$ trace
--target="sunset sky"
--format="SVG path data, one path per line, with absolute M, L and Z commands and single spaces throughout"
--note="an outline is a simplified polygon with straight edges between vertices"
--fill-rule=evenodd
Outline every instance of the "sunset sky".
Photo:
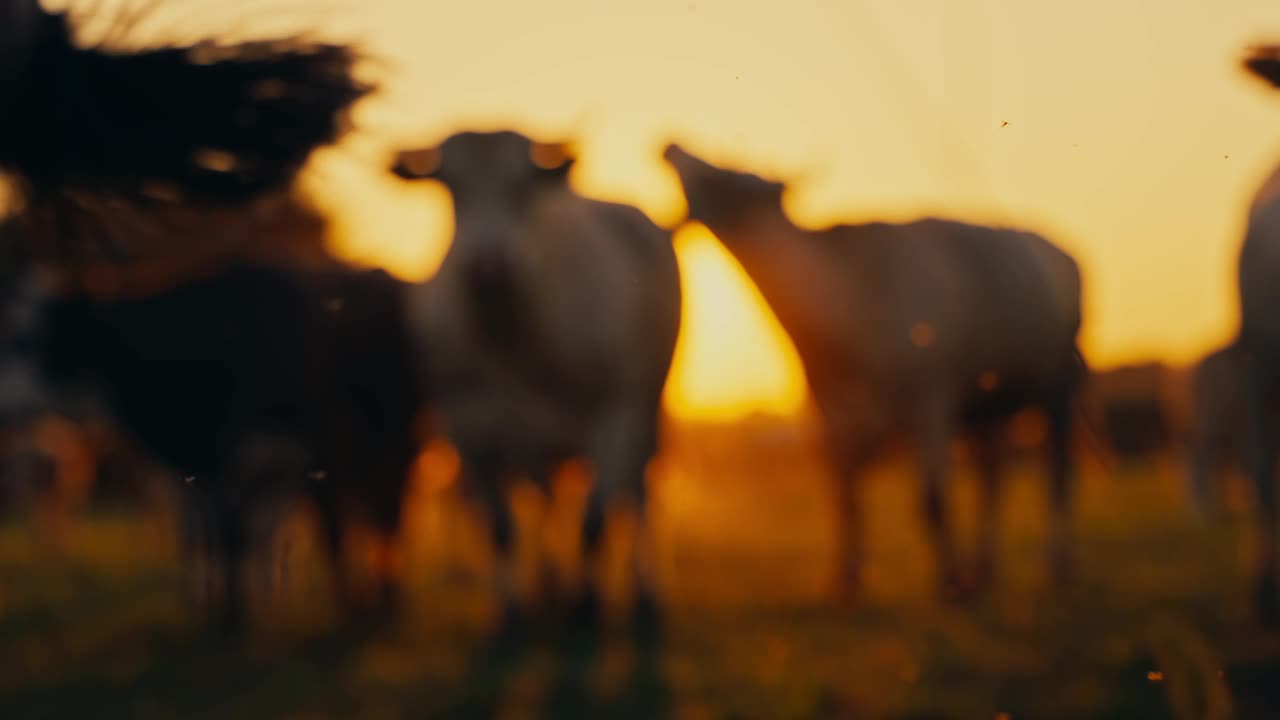
M 336 244 L 347 257 L 383 264 L 407 278 L 428 275 L 450 234 L 447 195 L 437 187 L 407 185 L 378 174 L 395 143 L 431 143 L 460 128 L 516 127 L 548 139 L 573 137 L 582 156 L 572 181 L 588 195 L 636 203 L 658 222 L 673 226 L 684 208 L 675 178 L 658 157 L 663 143 L 675 138 L 715 161 L 797 180 L 786 202 L 795 221 L 808 226 L 939 213 L 971 221 L 1016 223 L 1045 233 L 1078 257 L 1085 274 L 1086 313 L 1083 346 L 1092 363 L 1103 366 L 1152 356 L 1183 363 L 1229 335 L 1236 323 L 1232 277 L 1249 197 L 1280 158 L 1280 96 L 1236 69 L 1245 45 L 1280 36 L 1280 3 L 1275 0 L 1080 0 L 1072 3 L 1043 0 L 577 0 L 430 2 L 411 0 L 325 2 L 324 22 L 360 38 L 386 59 L 387 91 L 360 113 L 366 136 L 318 159 L 312 184 L 340 216 Z M 793 355 L 751 288 L 704 229 L 686 228 L 678 236 L 690 305 L 668 400 L 679 413 L 716 416 L 793 408 L 802 396 Z

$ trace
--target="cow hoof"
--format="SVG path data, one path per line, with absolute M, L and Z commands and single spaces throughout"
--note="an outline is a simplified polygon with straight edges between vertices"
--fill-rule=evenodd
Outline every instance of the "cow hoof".
M 660 637 L 663 623 L 663 613 L 659 602 L 652 592 L 639 592 L 636 598 L 633 613 L 633 623 L 636 636 L 643 641 L 654 642 Z
M 500 644 L 511 646 L 520 645 L 527 641 L 530 627 L 529 617 L 524 608 L 512 603 L 504 606 L 499 623 L 497 638 Z
M 572 617 L 575 624 L 582 629 L 594 631 L 601 626 L 603 613 L 602 600 L 597 589 L 590 587 L 581 591 L 572 609 Z
M 245 636 L 247 629 L 247 623 L 244 613 L 237 609 L 229 607 L 218 610 L 213 615 L 210 622 L 205 625 L 205 632 L 211 641 L 235 641 Z
M 399 583 L 390 583 L 385 585 L 384 583 L 379 601 L 382 612 L 388 617 L 392 619 L 398 619 L 404 615 L 406 606 L 403 588 Z
M 551 563 L 545 563 L 540 566 L 537 581 L 537 590 L 536 595 L 539 603 L 545 611 L 553 610 L 561 605 L 565 600 L 562 593 L 563 586 L 562 579 L 556 567 Z
M 1259 582 L 1257 595 L 1259 618 L 1263 627 L 1273 629 L 1280 628 L 1280 592 L 1274 579 L 1268 577 Z
M 391 604 L 370 603 L 360 607 L 357 611 L 349 616 L 349 621 L 352 627 L 366 633 L 378 633 L 394 626 L 399 617 L 398 606 Z

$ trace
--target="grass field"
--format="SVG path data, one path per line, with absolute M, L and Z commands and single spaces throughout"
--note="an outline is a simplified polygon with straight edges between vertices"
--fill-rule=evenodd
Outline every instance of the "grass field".
M 486 552 L 440 501 L 418 494 L 409 517 L 412 578 L 408 613 L 392 627 L 331 632 L 332 610 L 314 553 L 299 545 L 287 589 L 258 613 L 256 634 L 243 647 L 208 641 L 186 617 L 172 543 L 155 523 L 127 513 L 93 513 L 72 529 L 60 554 L 34 548 L 28 528 L 13 520 L 0 530 L 0 718 L 154 717 L 163 718 L 673 717 L 678 718 L 1280 718 L 1280 634 L 1263 632 L 1251 622 L 1246 592 L 1245 518 L 1237 514 L 1205 528 L 1184 511 L 1174 471 L 1166 460 L 1106 473 L 1086 461 L 1077 500 L 1081 576 L 1068 592 L 1052 594 L 1043 578 L 1041 488 L 1035 467 L 1019 465 L 1011 473 L 1005 514 L 1002 575 L 998 588 L 971 607 L 943 606 L 930 591 L 931 568 L 914 511 L 916 494 L 905 467 L 887 465 L 867 481 L 873 543 L 867 605 L 851 612 L 824 605 L 820 590 L 833 547 L 822 473 L 804 442 L 724 441 L 690 431 L 655 470 L 654 509 L 669 615 L 662 641 L 633 638 L 619 625 L 598 640 L 575 630 L 570 619 L 549 620 L 519 647 L 487 643 L 492 610 L 484 586 Z M 957 526 L 969 537 L 974 525 L 971 481 L 961 465 L 955 496 Z M 552 540 L 567 538 L 580 488 L 567 481 L 566 509 L 551 522 Z M 522 518 L 531 502 L 519 497 Z

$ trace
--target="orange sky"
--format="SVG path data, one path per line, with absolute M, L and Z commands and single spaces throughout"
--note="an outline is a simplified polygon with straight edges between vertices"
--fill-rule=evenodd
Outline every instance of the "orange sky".
M 1280 3 L 1273 0 L 824 0 L 635 0 L 631 2 L 589 0 L 426 2 L 414 0 L 330 0 L 326 17 L 391 61 L 389 92 L 363 109 L 369 137 L 318 159 L 313 184 L 339 215 L 338 247 L 349 257 L 383 264 L 408 277 L 429 275 L 449 235 L 447 195 L 438 188 L 400 184 L 376 173 L 389 147 L 399 140 L 432 141 L 465 126 L 505 126 L 578 138 L 583 156 L 572 181 L 588 195 L 633 202 L 666 225 L 678 218 L 683 206 L 674 177 L 658 159 L 664 141 L 675 137 L 716 160 L 799 179 L 786 201 L 796 221 L 807 225 L 942 213 L 969 220 L 1015 222 L 1045 233 L 1076 255 L 1085 271 L 1086 315 L 1083 344 L 1093 364 L 1106 365 L 1153 355 L 1182 363 L 1228 335 L 1236 323 L 1231 282 L 1248 198 L 1280 158 L 1280 97 L 1235 69 L 1243 45 L 1280 34 Z M 794 357 L 737 269 L 704 231 L 693 229 L 678 238 L 691 305 L 668 400 L 675 411 L 690 415 L 734 415 L 757 407 L 786 411 L 800 401 Z

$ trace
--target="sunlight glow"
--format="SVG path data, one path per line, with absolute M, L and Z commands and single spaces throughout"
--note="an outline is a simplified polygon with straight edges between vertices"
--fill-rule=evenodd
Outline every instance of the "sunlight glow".
M 334 30 L 363 36 L 396 66 L 385 92 L 361 108 L 360 123 L 385 151 L 435 142 L 460 129 L 512 127 L 547 141 L 571 140 L 580 155 L 574 183 L 587 195 L 635 204 L 660 223 L 671 223 L 681 203 L 677 183 L 658 155 L 670 139 L 745 169 L 795 180 L 786 206 L 802 227 L 939 214 L 967 221 L 1010 223 L 1045 234 L 1079 259 L 1084 278 L 1083 350 L 1094 368 L 1151 358 L 1185 364 L 1232 334 L 1236 325 L 1235 262 L 1250 201 L 1280 158 L 1280 96 L 1238 70 L 1243 47 L 1280 33 L 1280 5 L 1272 0 L 1242 0 L 1227 7 L 1193 2 L 1028 3 L 1023 0 L 922 0 L 910 3 L 769 2 L 756 0 L 603 4 L 582 0 L 448 6 L 404 0 L 346 0 L 359 11 L 334 17 Z M 699 230 L 681 239 L 690 309 L 667 401 L 681 412 L 735 414 L 750 406 L 790 406 L 800 393 L 786 371 L 791 350 L 762 315 L 756 296 Z M 431 274 L 447 237 L 447 199 L 438 188 L 391 183 L 368 153 L 357 162 L 340 161 L 321 183 L 339 217 L 334 246 L 348 259 L 385 265 L 404 278 Z
M 802 367 L 793 345 L 744 271 L 704 226 L 690 223 L 677 232 L 675 241 L 680 260 L 684 295 L 683 325 L 665 398 L 668 409 L 677 416 L 733 421 L 758 410 L 791 416 L 802 407 L 806 391 Z

